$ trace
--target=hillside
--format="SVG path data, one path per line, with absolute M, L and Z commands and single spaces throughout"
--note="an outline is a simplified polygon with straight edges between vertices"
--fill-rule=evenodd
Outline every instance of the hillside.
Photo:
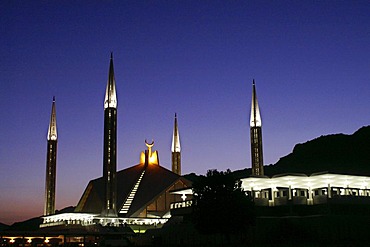
M 35 217 L 21 222 L 17 222 L 9 226 L 4 225 L 4 227 L 3 228 L 1 222 L 0 224 L 0 231 L 35 231 L 39 230 L 39 226 L 43 221 L 42 216 L 38 217 Z M 64 213 L 69 213 L 74 212 L 75 207 L 71 206 L 58 210 L 56 210 L 55 214 Z
M 351 135 L 337 134 L 322 136 L 312 140 L 296 145 L 291 153 L 283 157 L 275 164 L 264 167 L 265 175 L 270 176 L 283 173 L 303 173 L 309 175 L 316 172 L 323 172 L 342 173 L 356 175 L 370 175 L 370 126 L 366 126 L 361 128 Z M 233 171 L 234 178 L 239 179 L 251 175 L 251 168 L 245 168 L 247 169 Z M 193 173 L 184 176 L 188 179 L 192 181 L 196 180 L 198 176 Z
M 0 231 L 2 231 L 8 228 L 9 226 L 5 224 L 1 223 L 0 224 Z
M 327 171 L 337 173 L 370 175 L 370 126 L 366 126 L 361 128 L 351 135 L 338 134 L 322 136 L 302 144 L 298 144 L 294 147 L 293 152 L 281 158 L 275 165 L 266 167 L 266 171 L 267 175 L 271 175 L 281 173 L 293 172 L 310 174 L 316 172 Z
M 40 217 L 36 217 L 24 221 L 22 222 L 17 222 L 13 224 L 6 229 L 6 231 L 35 231 L 39 229 L 39 225 L 42 223 L 43 219 Z

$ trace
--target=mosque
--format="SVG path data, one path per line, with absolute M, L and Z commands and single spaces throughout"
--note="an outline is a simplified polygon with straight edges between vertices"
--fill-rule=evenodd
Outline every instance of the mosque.
M 53 100 L 47 138 L 47 149 L 45 195 L 44 215 L 38 231 L 5 232 L 0 235 L 0 239 L 5 246 L 59 246 L 63 244 L 79 244 L 79 246 L 94 246 L 101 245 L 121 246 L 125 243 L 125 239 L 132 235 L 132 231 L 136 233 L 144 233 L 147 229 L 160 228 L 173 216 L 184 216 L 190 213 L 193 201 L 192 182 L 181 176 L 181 150 L 177 116 L 175 115 L 171 149 L 172 153 L 172 169 L 168 170 L 160 165 L 158 151 L 153 150 L 154 142 L 145 142 L 147 149 L 141 153 L 139 164 L 117 171 L 117 106 L 116 85 L 113 64 L 113 57 L 111 54 L 104 106 L 103 176 L 89 181 L 73 212 L 56 214 L 55 203 L 56 168 L 58 135 L 57 130 L 55 98 Z M 362 233 L 355 232 L 362 227 L 357 227 L 354 231 L 342 224 L 350 210 L 353 214 L 359 214 L 353 219 L 357 226 L 368 225 L 370 198 L 370 177 L 323 172 L 311 174 L 280 174 L 269 177 L 264 174 L 262 142 L 262 122 L 255 84 L 253 79 L 250 125 L 252 175 L 239 179 L 246 194 L 250 195 L 254 202 L 256 211 L 263 212 L 261 219 L 262 225 L 255 229 L 265 236 L 267 227 L 263 224 L 272 224 L 276 218 L 286 222 L 285 216 L 303 216 L 302 221 L 313 229 L 318 229 L 315 234 L 319 236 L 320 231 L 327 239 L 336 240 L 341 236 L 366 236 L 366 227 Z M 327 217 L 321 214 L 329 208 L 335 214 L 345 212 L 343 217 Z M 318 218 L 320 225 L 311 222 L 312 216 L 322 215 Z M 300 210 L 298 215 L 294 215 L 296 208 Z M 267 219 L 272 219 L 266 223 L 262 223 Z M 300 215 L 303 211 L 309 214 Z M 331 227 L 326 227 L 329 221 Z
M 105 226 L 140 225 L 138 226 L 157 227 L 163 225 L 170 217 L 170 207 L 173 202 L 181 201 L 182 195 L 170 192 L 191 187 L 191 182 L 181 176 L 181 149 L 177 118 L 175 113 L 172 146 L 172 172 L 160 165 L 158 151 L 153 150 L 154 140 L 150 143 L 144 141 L 148 149 L 141 153 L 139 164 L 133 166 L 117 172 L 116 144 L 117 140 L 117 106 L 116 85 L 114 73 L 113 58 L 111 54 L 107 84 L 104 103 L 104 123 L 103 166 L 103 176 L 89 182 L 74 211 L 70 213 L 55 214 L 55 192 L 57 149 L 57 130 L 55 98 L 53 98 L 50 122 L 48 127 L 47 144 L 46 180 L 45 193 L 44 220 L 41 228 L 54 226 L 73 225 L 89 226 L 99 224 Z
M 105 226 L 117 226 L 128 225 L 133 228 L 137 226 L 149 228 L 161 226 L 168 221 L 172 213 L 192 206 L 192 182 L 181 176 L 181 149 L 177 118 L 175 113 L 172 146 L 172 171 L 160 166 L 158 151 L 153 150 L 154 142 L 149 143 L 145 141 L 147 149 L 141 153 L 140 163 L 117 172 L 116 144 L 117 116 L 117 106 L 116 85 L 113 64 L 113 58 L 111 54 L 104 104 L 104 127 L 103 176 L 89 182 L 73 213 L 67 213 L 55 214 L 55 181 L 56 177 L 57 133 L 55 99 L 53 98 L 51 116 L 47 139 L 46 184 L 45 193 L 45 205 L 43 221 L 41 228 L 57 226 L 69 226 L 73 225 L 86 226 L 100 225 Z M 287 205 L 316 205 L 330 202 L 351 203 L 370 203 L 370 177 L 328 173 L 304 174 L 282 174 L 271 177 L 264 176 L 262 140 L 262 123 L 259 105 L 257 100 L 256 87 L 253 79 L 250 125 L 252 175 L 241 179 L 243 190 L 252 196 L 256 206 L 269 208 Z

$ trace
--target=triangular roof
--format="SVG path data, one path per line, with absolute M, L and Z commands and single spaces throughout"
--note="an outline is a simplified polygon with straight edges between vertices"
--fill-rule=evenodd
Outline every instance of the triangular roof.
M 134 187 L 138 184 L 138 187 L 128 211 L 125 215 L 126 217 L 135 216 L 170 187 L 180 180 L 185 187 L 190 186 L 191 182 L 184 178 L 159 165 L 149 164 L 147 165 L 143 164 L 139 164 L 117 172 L 117 211 L 119 212 Z M 101 213 L 103 203 L 102 199 L 104 194 L 104 185 L 103 178 L 101 177 L 90 181 L 83 194 L 76 208 L 76 212 Z M 140 182 L 138 182 L 139 178 L 143 174 Z

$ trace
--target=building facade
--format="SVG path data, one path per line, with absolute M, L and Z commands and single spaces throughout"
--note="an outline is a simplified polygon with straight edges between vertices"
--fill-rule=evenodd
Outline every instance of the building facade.
M 359 176 L 342 174 L 328 173 L 315 173 L 309 176 L 302 174 L 282 174 L 271 177 L 249 177 L 241 179 L 244 191 L 251 194 L 256 206 L 271 206 L 269 207 L 281 206 L 290 204 L 295 205 L 311 205 L 324 204 L 329 202 L 334 203 L 344 203 L 349 202 L 360 203 L 370 203 L 370 177 L 366 176 Z

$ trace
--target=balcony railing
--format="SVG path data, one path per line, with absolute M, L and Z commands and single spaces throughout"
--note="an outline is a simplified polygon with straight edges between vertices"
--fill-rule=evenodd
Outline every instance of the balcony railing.
M 193 202 L 192 200 L 185 200 L 187 201 L 175 202 L 171 203 L 170 205 L 170 209 L 176 209 L 183 208 L 187 208 L 192 206 Z

